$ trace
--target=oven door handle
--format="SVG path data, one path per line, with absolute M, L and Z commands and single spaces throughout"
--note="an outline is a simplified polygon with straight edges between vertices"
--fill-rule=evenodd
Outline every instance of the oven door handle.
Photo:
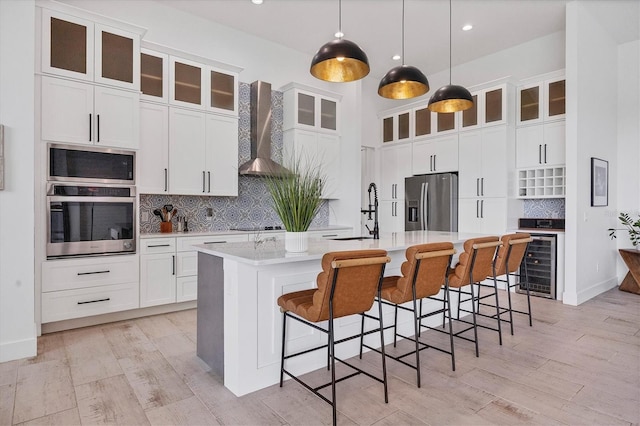
M 117 203 L 130 202 L 135 204 L 135 197 L 103 197 L 81 196 L 47 196 L 47 200 L 49 203 L 58 202 L 82 202 L 86 203 L 88 202 L 111 203 Z

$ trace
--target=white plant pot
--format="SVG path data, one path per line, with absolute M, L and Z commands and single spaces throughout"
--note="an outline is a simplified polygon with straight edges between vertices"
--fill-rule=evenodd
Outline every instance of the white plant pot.
M 298 253 L 306 252 L 308 249 L 308 232 L 295 232 L 285 231 L 285 249 L 287 252 Z

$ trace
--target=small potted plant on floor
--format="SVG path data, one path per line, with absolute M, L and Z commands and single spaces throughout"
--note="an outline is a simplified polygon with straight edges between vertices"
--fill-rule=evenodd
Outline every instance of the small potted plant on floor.
M 323 202 L 322 197 L 325 181 L 321 167 L 315 160 L 299 156 L 288 163 L 288 170 L 275 176 L 265 177 L 266 187 L 272 198 L 274 210 L 281 220 L 286 231 L 285 238 L 285 250 L 291 252 L 306 252 L 308 247 L 308 237 L 307 232 L 312 221 L 317 214 Z

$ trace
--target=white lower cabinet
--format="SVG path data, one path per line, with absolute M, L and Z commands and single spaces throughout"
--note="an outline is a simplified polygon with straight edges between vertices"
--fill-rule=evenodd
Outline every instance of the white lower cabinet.
M 380 232 L 404 232 L 405 221 L 404 214 L 404 199 L 394 200 L 395 201 L 384 200 L 379 202 L 379 226 Z M 368 221 L 370 229 L 372 226 L 373 221 Z
M 137 255 L 122 255 L 120 256 L 111 256 L 71 259 L 62 259 L 48 260 L 42 263 L 42 322 L 46 323 L 139 308 L 139 259 Z
M 501 235 L 506 231 L 507 221 L 507 198 L 468 198 L 459 200 L 458 228 L 458 232 L 483 233 L 492 233 L 497 235 Z

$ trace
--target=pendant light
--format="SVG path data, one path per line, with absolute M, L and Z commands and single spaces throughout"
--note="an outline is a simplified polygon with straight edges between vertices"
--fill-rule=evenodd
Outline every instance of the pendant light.
M 402 65 L 395 67 L 388 71 L 379 83 L 378 94 L 383 97 L 391 99 L 407 99 L 423 95 L 429 91 L 429 84 L 425 75 L 417 68 L 404 63 L 405 57 L 404 41 L 405 37 L 405 1 L 402 1 Z
M 472 107 L 474 103 L 470 92 L 462 86 L 451 84 L 452 50 L 451 32 L 452 24 L 451 0 L 449 0 L 449 42 L 450 46 L 449 53 L 449 84 L 438 89 L 431 97 L 428 104 L 428 109 L 434 112 L 447 113 L 466 110 Z
M 333 82 L 348 82 L 358 80 L 369 74 L 370 69 L 367 56 L 363 50 L 355 43 L 343 38 L 341 18 L 341 0 L 339 0 L 339 29 L 338 38 L 323 45 L 314 56 L 311 64 L 310 71 L 313 76 L 321 80 Z

